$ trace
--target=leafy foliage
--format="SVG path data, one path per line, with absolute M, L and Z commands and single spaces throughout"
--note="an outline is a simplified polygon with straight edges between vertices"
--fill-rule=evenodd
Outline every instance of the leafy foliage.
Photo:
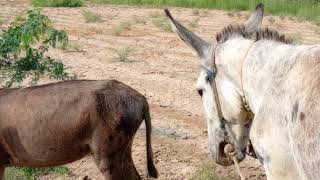
M 47 16 L 43 15 L 37 10 L 27 10 L 27 17 L 17 17 L 16 19 L 7 30 L 5 30 L 0 38 L 0 70 L 1 80 L 6 81 L 6 86 L 10 87 L 14 85 L 19 84 L 29 76 L 31 79 L 31 83 L 36 83 L 42 75 L 47 75 L 51 78 L 58 79 L 65 79 L 70 77 L 65 71 L 63 63 L 45 55 L 49 48 L 51 47 L 55 48 L 58 43 L 62 47 L 66 46 L 68 42 L 66 31 L 54 29 L 51 21 Z
M 83 1 L 81 0 L 32 0 L 32 4 L 35 6 L 48 7 L 79 7 L 83 6 Z

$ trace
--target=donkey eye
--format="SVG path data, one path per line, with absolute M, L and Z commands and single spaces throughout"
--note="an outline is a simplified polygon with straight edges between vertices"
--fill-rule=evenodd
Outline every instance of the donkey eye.
M 203 90 L 202 89 L 198 89 L 197 91 L 200 96 L 202 97 L 203 95 Z

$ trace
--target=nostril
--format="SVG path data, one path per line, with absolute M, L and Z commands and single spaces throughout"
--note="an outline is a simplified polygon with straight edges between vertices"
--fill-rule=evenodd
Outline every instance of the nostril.
M 202 97 L 203 95 L 203 90 L 199 89 L 200 90 L 197 90 L 199 95 Z

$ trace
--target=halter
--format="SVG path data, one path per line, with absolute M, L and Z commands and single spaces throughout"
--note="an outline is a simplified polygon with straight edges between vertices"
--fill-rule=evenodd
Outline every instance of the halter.
M 225 125 L 226 121 L 224 117 L 221 109 L 221 105 L 217 88 L 216 81 L 217 69 L 215 61 L 216 59 L 216 50 L 218 46 L 218 44 L 213 51 L 214 55 L 213 63 L 212 64 L 211 69 L 207 69 L 207 79 L 210 83 L 212 87 L 215 100 L 215 104 L 217 111 L 218 118 L 220 122 L 220 127 L 224 133 L 226 141 L 227 139 L 228 141 L 228 134 L 225 128 Z M 251 112 L 248 102 L 244 94 L 243 84 L 242 77 L 243 65 L 246 58 L 251 47 L 254 43 L 252 43 L 247 50 L 241 65 L 240 75 L 241 83 L 242 96 L 242 100 L 243 106 L 245 111 L 250 112 Z

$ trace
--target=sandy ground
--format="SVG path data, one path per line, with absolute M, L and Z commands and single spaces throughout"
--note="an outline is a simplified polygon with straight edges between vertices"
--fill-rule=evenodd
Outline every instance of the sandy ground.
M 55 50 L 51 51 L 50 55 L 63 61 L 70 71 L 77 74 L 82 79 L 116 79 L 125 83 L 136 89 L 147 97 L 151 107 L 153 126 L 153 146 L 156 165 L 160 174 L 160 179 L 186 179 L 196 173 L 203 164 L 210 161 L 210 155 L 208 150 L 206 125 L 203 117 L 200 99 L 195 90 L 195 84 L 200 68 L 197 60 L 190 49 L 171 32 L 167 32 L 153 24 L 164 15 L 161 9 L 157 9 L 125 6 L 97 5 L 89 4 L 85 7 L 79 8 L 44 8 L 43 12 L 53 20 L 57 28 L 64 29 L 68 32 L 71 46 L 67 51 Z M 170 8 L 174 16 L 207 40 L 213 40 L 214 34 L 228 24 L 244 22 L 248 16 L 249 12 L 235 12 L 231 13 L 215 10 L 199 10 L 199 13 L 186 8 Z M 291 18 L 266 16 L 263 25 L 272 27 L 306 44 L 320 43 L 320 27 L 313 23 Z M 67 165 L 73 172 L 67 176 L 49 175 L 39 179 L 80 179 L 86 175 L 93 179 L 103 179 L 95 165 L 90 155 L 83 159 Z M 4 22 L 1 28 L 5 28 L 14 17 L 24 12 L 30 6 L 26 0 L 9 1 L 0 0 L 0 17 Z M 133 155 L 136 166 L 140 174 L 145 178 L 146 170 L 145 129 L 143 124 L 135 137 Z M 256 160 L 248 158 L 241 164 L 241 169 L 247 179 L 265 179 L 264 173 Z M 89 10 L 101 14 L 103 19 L 102 23 L 86 23 L 83 16 L 83 10 Z M 238 179 L 233 166 L 226 168 L 218 166 L 214 171 L 222 177 L 229 177 L 233 179 Z M 127 47 L 131 49 L 128 60 L 120 63 L 116 51 Z M 131 26 L 122 31 L 119 35 L 115 35 L 115 31 L 122 25 L 130 22 Z M 50 80 L 44 79 L 40 83 L 46 83 Z

